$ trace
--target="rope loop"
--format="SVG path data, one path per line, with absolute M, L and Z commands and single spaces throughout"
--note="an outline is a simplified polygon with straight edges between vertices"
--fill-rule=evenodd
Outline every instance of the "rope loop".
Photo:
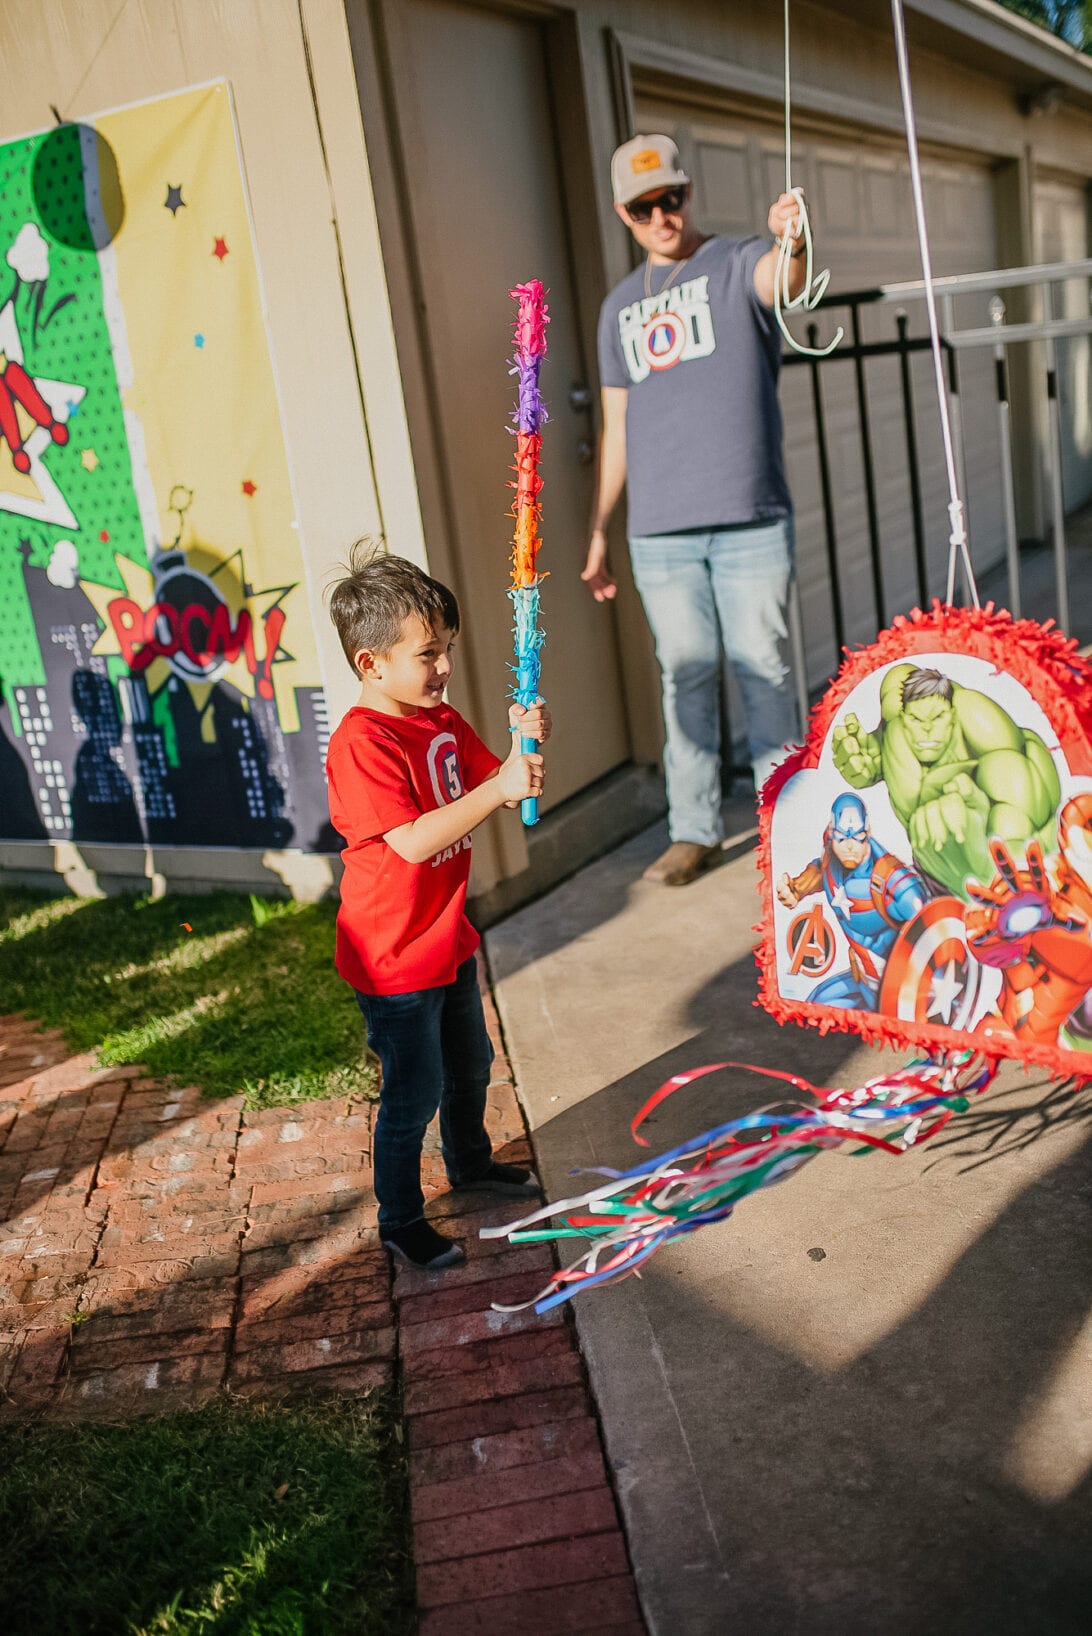
M 787 344 L 803 356 L 827 357 L 844 338 L 844 329 L 839 327 L 832 341 L 824 348 L 813 348 L 797 340 L 787 326 L 784 314 L 798 310 L 810 312 L 819 304 L 828 287 L 830 276 L 829 269 L 814 273 L 814 248 L 809 216 L 802 189 L 792 184 L 790 34 L 789 0 L 784 0 L 784 109 L 785 131 L 785 193 L 791 193 L 799 208 L 794 231 L 781 234 L 774 283 L 774 315 L 781 333 Z M 795 298 L 790 295 L 790 266 L 793 240 L 802 235 L 804 239 L 805 279 L 803 288 Z
M 798 214 L 793 230 L 782 234 L 778 252 L 774 284 L 774 314 L 783 337 L 794 350 L 805 356 L 826 357 L 835 349 L 844 337 L 844 330 L 840 325 L 832 339 L 824 348 L 815 348 L 798 341 L 789 330 L 784 315 L 798 310 L 811 312 L 823 298 L 830 280 L 830 269 L 814 272 L 814 246 L 809 216 L 802 189 L 798 187 L 786 187 L 798 204 Z M 794 298 L 791 294 L 790 275 L 793 241 L 801 235 L 804 241 L 805 280 L 802 289 Z

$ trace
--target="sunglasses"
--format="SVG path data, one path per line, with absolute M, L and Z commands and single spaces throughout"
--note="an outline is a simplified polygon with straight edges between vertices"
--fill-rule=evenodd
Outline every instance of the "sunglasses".
M 677 185 L 649 199 L 638 199 L 625 206 L 627 215 L 635 224 L 646 225 L 651 221 L 653 211 L 658 207 L 664 215 L 678 212 L 687 197 L 687 185 Z

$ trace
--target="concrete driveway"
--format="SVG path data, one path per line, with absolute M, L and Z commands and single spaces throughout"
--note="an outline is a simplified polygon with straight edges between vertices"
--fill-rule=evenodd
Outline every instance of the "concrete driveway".
M 1014 1068 L 931 1145 L 903 1157 L 823 1155 L 784 1185 L 745 1201 L 731 1221 L 694 1234 L 655 1256 L 641 1277 L 577 1298 L 574 1310 L 622 1502 L 641 1600 L 652 1636 L 813 1633 L 1086 1632 L 1092 1627 L 1092 1097 Z M 549 1198 L 584 1190 L 575 1167 L 635 1163 L 628 1122 L 646 1096 L 670 1074 L 726 1057 L 797 1071 L 820 1083 L 856 1084 L 879 1070 L 883 1058 L 851 1038 L 777 1026 L 756 1006 L 751 927 L 758 913 L 753 855 L 745 850 L 750 807 L 734 808 L 740 855 L 692 886 L 675 890 L 643 884 L 639 872 L 666 842 L 659 825 L 486 934 L 502 1022 Z M 666 1103 L 647 1132 L 658 1149 L 777 1098 L 768 1081 L 740 1073 L 710 1076 Z

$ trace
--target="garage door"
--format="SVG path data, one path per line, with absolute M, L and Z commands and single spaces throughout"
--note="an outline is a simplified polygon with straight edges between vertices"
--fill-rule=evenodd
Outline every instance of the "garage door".
M 830 267 L 832 292 L 920 278 L 905 150 L 869 135 L 835 140 L 801 129 L 794 132 L 794 179 L 809 195 L 821 265 Z M 783 134 L 772 120 L 689 107 L 678 101 L 649 97 L 638 100 L 638 128 L 673 134 L 694 183 L 697 221 L 707 230 L 740 235 L 764 230 L 769 204 L 784 184 Z M 799 576 L 810 686 L 820 685 L 836 663 L 818 460 L 808 370 L 793 367 L 781 377 L 788 474 L 796 508 Z M 847 640 L 868 640 L 878 627 L 872 584 L 855 377 L 851 361 L 830 361 L 821 370 Z M 869 360 L 866 379 L 885 585 L 885 620 L 917 601 L 903 409 L 897 358 Z M 934 272 L 939 275 L 988 269 L 997 263 L 989 170 L 962 161 L 922 158 Z M 997 425 L 992 362 L 987 354 L 960 357 L 961 391 L 966 423 L 966 494 L 975 564 L 981 570 L 1003 558 L 1003 522 L 997 480 Z M 912 365 L 931 593 L 943 592 L 948 537 L 947 492 L 931 362 L 921 354 Z M 894 311 L 889 307 L 861 309 L 865 340 L 894 339 Z M 987 322 L 985 299 L 964 297 L 957 305 L 957 323 Z M 925 335 L 924 303 L 907 303 L 911 335 Z M 823 338 L 833 333 L 832 319 L 824 318 Z
M 1064 502 L 1069 511 L 1092 499 L 1092 406 L 1090 402 L 1090 343 L 1088 337 L 1062 338 L 1057 344 L 1059 395 L 1062 414 L 1062 470 Z M 1088 255 L 1088 196 L 1082 183 L 1037 178 L 1034 190 L 1034 233 L 1036 261 L 1049 262 L 1080 260 Z M 1057 287 L 1055 312 L 1059 317 L 1088 317 L 1088 283 L 1083 279 Z

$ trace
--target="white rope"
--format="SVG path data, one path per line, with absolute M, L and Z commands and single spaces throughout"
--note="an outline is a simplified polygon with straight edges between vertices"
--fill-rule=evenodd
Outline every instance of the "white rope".
M 946 599 L 948 606 L 953 602 L 957 558 L 961 559 L 968 591 L 977 609 L 980 605 L 968 544 L 964 504 L 960 497 L 939 328 L 937 318 L 920 167 L 902 0 L 891 0 L 899 78 L 910 167 L 915 217 L 923 278 L 949 492 L 950 533 Z
M 791 85 L 789 0 L 784 0 L 784 65 L 783 76 L 784 80 L 785 162 L 785 192 L 792 192 L 791 135 Z
M 785 314 L 797 311 L 810 312 L 819 304 L 829 284 L 830 270 L 814 273 L 814 249 L 809 217 L 802 190 L 792 184 L 791 143 L 791 97 L 789 0 L 784 0 L 784 106 L 785 128 L 785 192 L 792 194 L 798 205 L 798 213 L 793 231 L 781 234 L 774 280 L 774 314 L 781 333 L 788 344 L 801 355 L 816 357 L 827 357 L 844 338 L 844 329 L 840 326 L 827 347 L 814 348 L 797 340 L 786 325 Z M 793 298 L 790 285 L 793 241 L 802 234 L 804 241 L 805 278 L 802 290 Z

